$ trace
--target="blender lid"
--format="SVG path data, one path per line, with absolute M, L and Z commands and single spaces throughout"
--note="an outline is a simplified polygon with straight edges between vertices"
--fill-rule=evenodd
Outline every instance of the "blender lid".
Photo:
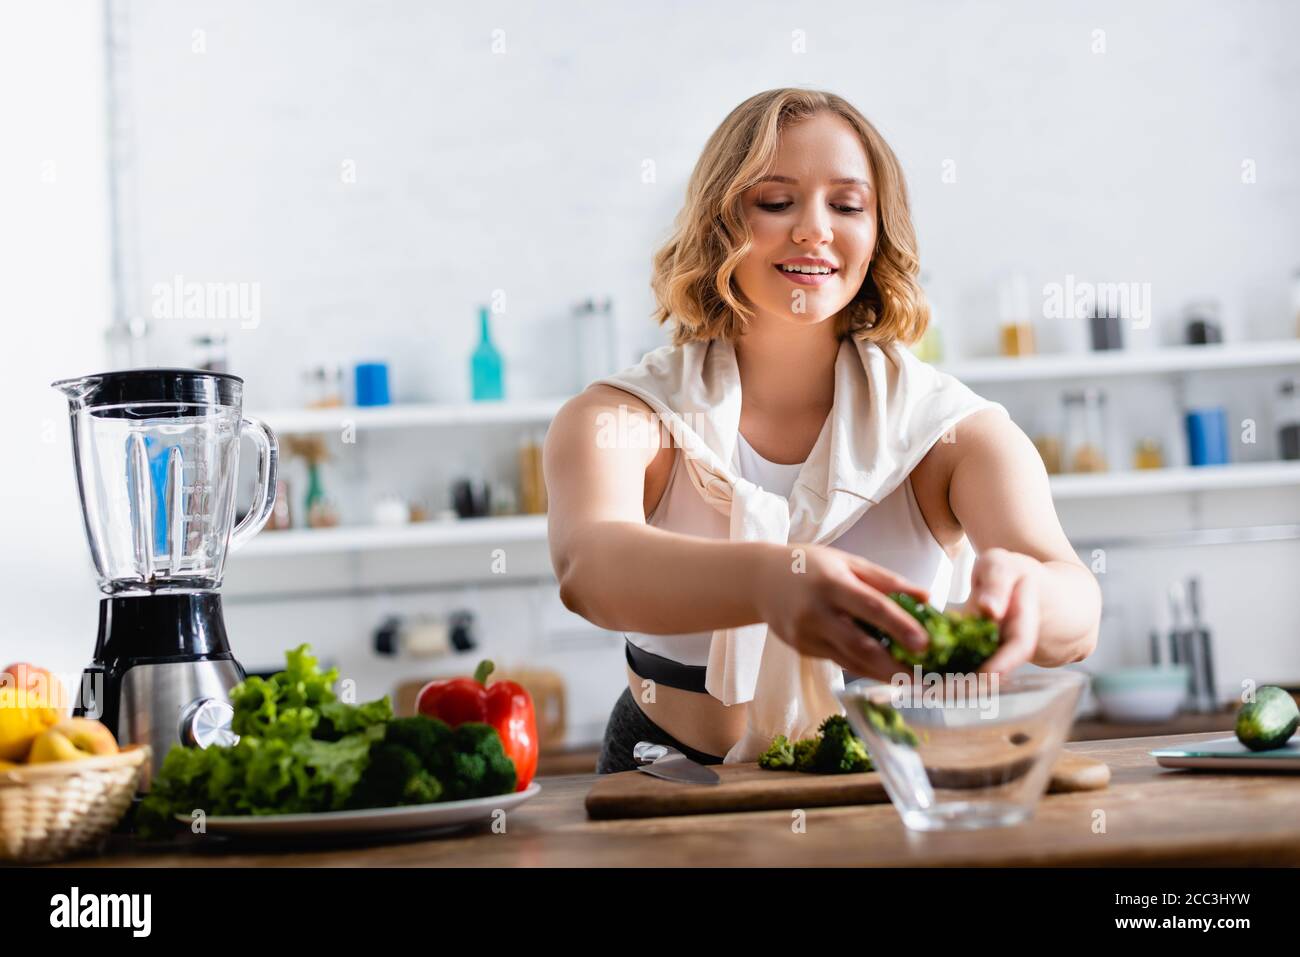
M 238 407 L 242 405 L 242 378 L 231 374 L 184 368 L 142 368 L 96 374 L 54 382 L 52 386 L 64 392 L 74 404 L 89 408 L 145 402 L 169 402 Z

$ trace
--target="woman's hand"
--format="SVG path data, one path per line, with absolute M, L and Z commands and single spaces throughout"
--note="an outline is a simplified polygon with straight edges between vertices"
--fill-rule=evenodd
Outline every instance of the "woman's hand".
M 1102 597 L 1095 576 L 1081 561 L 1059 523 L 1044 462 L 1031 441 L 1001 409 L 986 409 L 959 422 L 956 441 L 935 443 L 933 467 L 938 475 L 948 474 L 947 498 L 957 525 L 963 530 L 977 555 L 968 610 L 985 612 L 999 621 L 1002 645 L 980 670 L 986 672 L 1007 672 L 1027 661 L 1046 668 L 1084 660 L 1097 646 Z
M 816 545 L 772 546 L 760 568 L 757 605 L 762 617 L 776 636 L 806 656 L 829 659 L 857 674 L 887 682 L 901 667 L 876 639 L 853 622 L 853 617 L 868 621 L 914 650 L 924 650 L 929 637 L 917 621 L 888 596 L 889 592 L 903 592 L 926 601 L 926 592 L 897 575 L 858 556 L 832 547 Z
M 1039 633 L 1042 563 L 1032 557 L 1002 548 L 992 548 L 978 555 L 972 573 L 970 595 L 962 610 L 966 612 L 984 615 L 996 620 L 999 626 L 1000 644 L 998 650 L 977 671 L 987 673 L 1006 673 L 1031 660 L 1037 649 Z

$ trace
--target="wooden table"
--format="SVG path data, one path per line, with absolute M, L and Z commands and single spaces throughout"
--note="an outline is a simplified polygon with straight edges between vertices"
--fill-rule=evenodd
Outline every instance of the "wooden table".
M 1207 713 L 1179 713 L 1165 721 L 1136 724 L 1108 721 L 1100 717 L 1081 718 L 1076 720 L 1070 733 L 1069 741 L 1084 741 L 1123 738 L 1150 737 L 1211 732 L 1218 732 L 1220 737 L 1232 735 L 1235 724 L 1237 706 L 1232 706 L 1217 712 Z
M 123 843 L 99 857 L 68 862 L 75 866 L 731 866 L 1216 865 L 1300 864 L 1300 777 L 1294 775 L 1174 771 L 1160 768 L 1147 752 L 1155 747 L 1223 736 L 1219 733 L 1069 743 L 1068 749 L 1106 760 L 1113 772 L 1108 790 L 1044 796 L 1032 821 L 1016 827 L 969 832 L 921 833 L 906 831 L 891 804 L 806 810 L 806 832 L 795 833 L 789 811 L 699 815 L 657 819 L 588 821 L 582 803 L 595 775 L 583 774 L 543 778 L 541 794 L 509 815 L 506 834 L 477 831 L 465 835 L 373 846 L 321 849 L 233 847 L 212 839 L 196 838 L 192 847 L 147 851 Z
M 1093 716 L 1076 719 L 1069 735 L 1069 741 L 1086 741 L 1106 739 L 1148 737 L 1216 731 L 1229 736 L 1234 728 L 1237 708 L 1235 704 L 1213 713 L 1179 713 L 1165 721 L 1140 723 L 1120 723 Z M 540 754 L 538 774 L 563 775 L 584 773 L 595 768 L 601 748 L 598 742 L 590 745 L 545 750 Z

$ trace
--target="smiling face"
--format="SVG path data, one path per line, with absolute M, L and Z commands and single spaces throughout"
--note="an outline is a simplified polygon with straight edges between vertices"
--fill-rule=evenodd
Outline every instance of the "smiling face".
M 735 272 L 736 282 L 756 311 L 755 322 L 790 322 L 812 326 L 836 315 L 854 298 L 866 277 L 877 238 L 876 196 L 873 173 L 861 140 L 849 122 L 831 113 L 821 113 L 783 130 L 772 174 L 742 195 L 742 209 L 752 236 L 752 247 Z

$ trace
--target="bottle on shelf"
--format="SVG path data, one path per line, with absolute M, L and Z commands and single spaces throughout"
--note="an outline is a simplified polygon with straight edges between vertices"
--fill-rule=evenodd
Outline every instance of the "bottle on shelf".
M 339 511 L 332 502 L 326 498 L 321 477 L 321 464 L 316 461 L 308 461 L 308 488 L 304 502 L 308 528 L 329 528 L 339 525 Z
M 474 401 L 502 400 L 504 396 L 503 377 L 503 360 L 491 339 L 488 307 L 482 306 L 479 313 L 480 339 L 471 357 L 471 392 Z
M 1278 432 L 1279 454 L 1280 458 L 1286 460 L 1300 460 L 1300 394 L 1294 379 L 1287 379 L 1281 383 L 1275 409 L 1275 421 Z
M 291 529 L 293 525 L 290 488 L 287 480 L 279 477 L 276 484 L 276 498 L 271 515 L 263 530 L 286 530 Z
M 930 313 L 925 331 L 920 339 L 910 347 L 913 353 L 922 361 L 933 364 L 937 364 L 943 362 L 943 345 L 938 323 L 940 310 L 937 298 L 932 291 L 932 281 L 929 273 L 922 273 L 920 279 L 923 291 Z
M 337 507 L 326 497 L 322 477 L 322 464 L 330 459 L 325 439 L 318 435 L 291 435 L 283 436 L 281 446 L 286 457 L 302 457 L 307 467 L 307 486 L 303 502 L 303 515 L 307 528 L 333 527 L 339 524 L 339 513 Z
M 571 313 L 571 318 L 575 349 L 574 358 L 577 374 L 575 391 L 581 391 L 592 382 L 617 371 L 617 334 L 611 297 L 607 296 L 601 301 L 591 297 L 574 304 Z
M 542 456 L 544 437 L 544 431 L 527 434 L 520 444 L 518 455 L 519 467 L 520 511 L 524 514 L 544 514 L 547 510 L 547 498 L 542 466 Z
M 1090 337 L 1091 347 L 1094 352 L 1101 352 L 1119 350 L 1123 349 L 1123 332 L 1122 327 L 1123 315 L 1115 303 L 1104 303 L 1094 307 L 1090 321 Z
M 191 341 L 193 356 L 192 367 L 215 373 L 227 373 L 229 369 L 229 362 L 226 336 L 218 331 L 208 334 L 196 336 Z
M 1001 281 L 998 291 L 1000 322 L 1000 353 L 1005 356 L 1022 356 L 1033 355 L 1036 351 L 1033 325 L 1030 316 L 1030 297 L 1027 277 L 1020 273 L 1014 273 Z

